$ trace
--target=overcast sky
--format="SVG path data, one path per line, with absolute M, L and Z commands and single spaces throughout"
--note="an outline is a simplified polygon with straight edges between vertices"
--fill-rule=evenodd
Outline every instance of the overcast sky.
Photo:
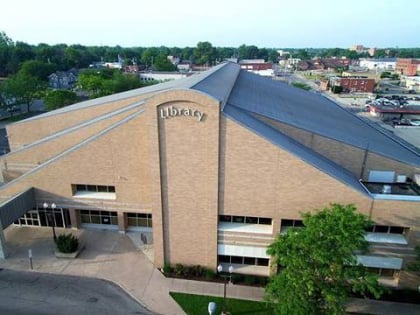
M 47 43 L 51 45 L 60 43 L 90 45 L 102 45 L 130 47 L 137 46 L 163 46 L 194 47 L 200 41 L 209 41 L 215 46 L 237 47 L 242 44 L 271 48 L 336 47 L 347 48 L 355 44 L 361 44 L 367 47 L 420 47 L 420 0 L 254 0 L 215 0 L 207 1 L 179 0 L 175 1 L 161 0 L 130 0 L 108 1 L 82 0 L 63 1 L 55 0 L 10 0 L 0 6 L 0 29 L 15 41 L 21 41 L 31 44 Z

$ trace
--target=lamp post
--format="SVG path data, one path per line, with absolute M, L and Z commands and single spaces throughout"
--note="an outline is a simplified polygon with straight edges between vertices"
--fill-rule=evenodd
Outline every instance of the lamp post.
M 51 224 L 52 228 L 54 242 L 56 242 L 57 239 L 55 231 L 55 215 L 54 211 L 56 208 L 56 204 L 54 203 L 51 204 L 52 213 L 46 211 L 49 206 L 47 202 L 43 202 L 43 207 L 47 215 L 49 224 Z
M 217 267 L 217 270 L 220 275 L 221 276 L 224 278 L 224 292 L 222 308 L 222 314 L 225 314 L 226 296 L 227 277 L 228 276 L 220 274 L 223 270 L 223 267 L 220 263 Z M 231 284 L 231 279 L 232 273 L 234 269 L 232 265 L 230 265 L 228 269 L 229 273 L 229 281 Z

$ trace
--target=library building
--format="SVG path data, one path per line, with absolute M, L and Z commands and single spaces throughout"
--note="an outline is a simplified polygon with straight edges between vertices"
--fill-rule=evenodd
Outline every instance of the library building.
M 142 240 L 153 248 L 155 266 L 160 269 L 165 264 L 201 265 L 215 270 L 220 263 L 224 267 L 233 266 L 235 273 L 268 276 L 274 269 L 266 250 L 278 233 L 284 233 L 288 228 L 302 226 L 300 213 L 328 207 L 332 203 L 353 204 L 374 222 L 373 228 L 365 233 L 370 245 L 370 253 L 357 256 L 358 262 L 378 273 L 381 279 L 397 287 L 409 282 L 405 266 L 413 261 L 420 234 L 420 155 L 418 151 L 372 122 L 357 116 L 320 94 L 303 90 L 282 82 L 248 72 L 235 63 L 222 63 L 204 72 L 181 79 L 82 102 L 11 124 L 6 129 L 11 152 L 0 157 L 1 176 L 0 197 L 0 256 L 7 257 L 7 245 L 2 232 L 11 224 L 32 227 L 53 226 L 71 229 L 109 229 L 119 233 L 132 232 L 142 234 Z

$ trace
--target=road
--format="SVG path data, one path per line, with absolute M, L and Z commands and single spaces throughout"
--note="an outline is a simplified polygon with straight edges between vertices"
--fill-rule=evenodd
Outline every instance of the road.
M 151 315 L 153 314 L 130 297 L 121 289 L 114 284 L 104 280 L 89 278 L 48 274 L 36 272 L 20 272 L 4 269 L 0 271 L 0 314 L 5 315 L 35 315 L 40 314 L 44 315 L 55 314 L 71 315 L 98 314 L 104 315 L 119 314 L 136 314 Z

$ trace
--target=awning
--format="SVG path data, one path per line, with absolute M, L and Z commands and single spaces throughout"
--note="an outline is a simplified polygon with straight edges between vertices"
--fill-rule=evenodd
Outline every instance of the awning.
M 392 269 L 400 270 L 402 268 L 403 260 L 404 259 L 398 258 L 388 257 L 374 256 L 360 255 L 356 255 L 357 260 L 357 264 L 361 264 L 366 267 Z
M 270 258 L 270 256 L 268 256 L 266 252 L 267 248 L 263 247 L 245 246 L 231 245 L 219 244 L 218 247 L 218 254 L 221 255 L 232 256 L 249 257 L 266 258 Z

